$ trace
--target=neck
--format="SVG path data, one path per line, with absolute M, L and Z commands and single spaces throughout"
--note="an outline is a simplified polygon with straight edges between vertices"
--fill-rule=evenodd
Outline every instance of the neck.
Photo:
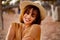
M 24 25 L 26 28 L 30 26 L 32 24 L 24 24 Z

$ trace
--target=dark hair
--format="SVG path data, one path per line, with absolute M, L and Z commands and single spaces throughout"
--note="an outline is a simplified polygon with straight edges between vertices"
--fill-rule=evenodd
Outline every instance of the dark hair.
M 41 23 L 41 19 L 40 12 L 39 8 L 33 5 L 29 5 L 25 7 L 25 9 L 24 13 L 29 9 L 33 8 L 33 10 L 37 10 L 37 12 L 36 19 L 31 23 L 34 24 L 40 24 Z

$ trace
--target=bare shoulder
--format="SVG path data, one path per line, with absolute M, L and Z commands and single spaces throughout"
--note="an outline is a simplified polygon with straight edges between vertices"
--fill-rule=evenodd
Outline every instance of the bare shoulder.
M 39 36 L 40 36 L 41 28 L 40 30 L 40 25 L 36 24 L 33 24 L 31 27 L 31 28 L 29 33 L 31 37 L 35 38 Z
M 36 24 L 33 24 L 32 27 L 33 28 L 38 28 L 39 30 L 40 26 L 41 25 Z
M 31 31 L 38 32 L 39 31 L 40 33 L 41 28 L 40 30 L 40 25 L 36 24 L 33 24 L 31 27 Z

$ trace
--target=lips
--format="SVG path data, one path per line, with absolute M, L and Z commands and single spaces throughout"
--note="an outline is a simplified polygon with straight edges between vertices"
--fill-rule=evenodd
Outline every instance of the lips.
M 25 21 L 27 22 L 31 21 L 29 19 L 25 18 Z

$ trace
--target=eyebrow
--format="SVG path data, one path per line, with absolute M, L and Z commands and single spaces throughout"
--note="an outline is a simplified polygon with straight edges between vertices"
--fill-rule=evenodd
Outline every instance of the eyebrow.
M 33 10 L 32 10 L 32 14 L 35 14 L 36 15 L 37 14 L 37 10 L 33 8 Z M 26 9 L 25 13 L 28 13 L 29 12 L 30 13 L 31 8 L 28 9 Z M 34 11 L 36 11 L 34 12 Z M 36 12 L 36 13 L 35 12 Z
M 32 12 L 33 14 L 37 14 L 37 10 L 33 10 Z
M 26 12 L 29 12 L 30 10 L 31 9 L 26 9 Z

